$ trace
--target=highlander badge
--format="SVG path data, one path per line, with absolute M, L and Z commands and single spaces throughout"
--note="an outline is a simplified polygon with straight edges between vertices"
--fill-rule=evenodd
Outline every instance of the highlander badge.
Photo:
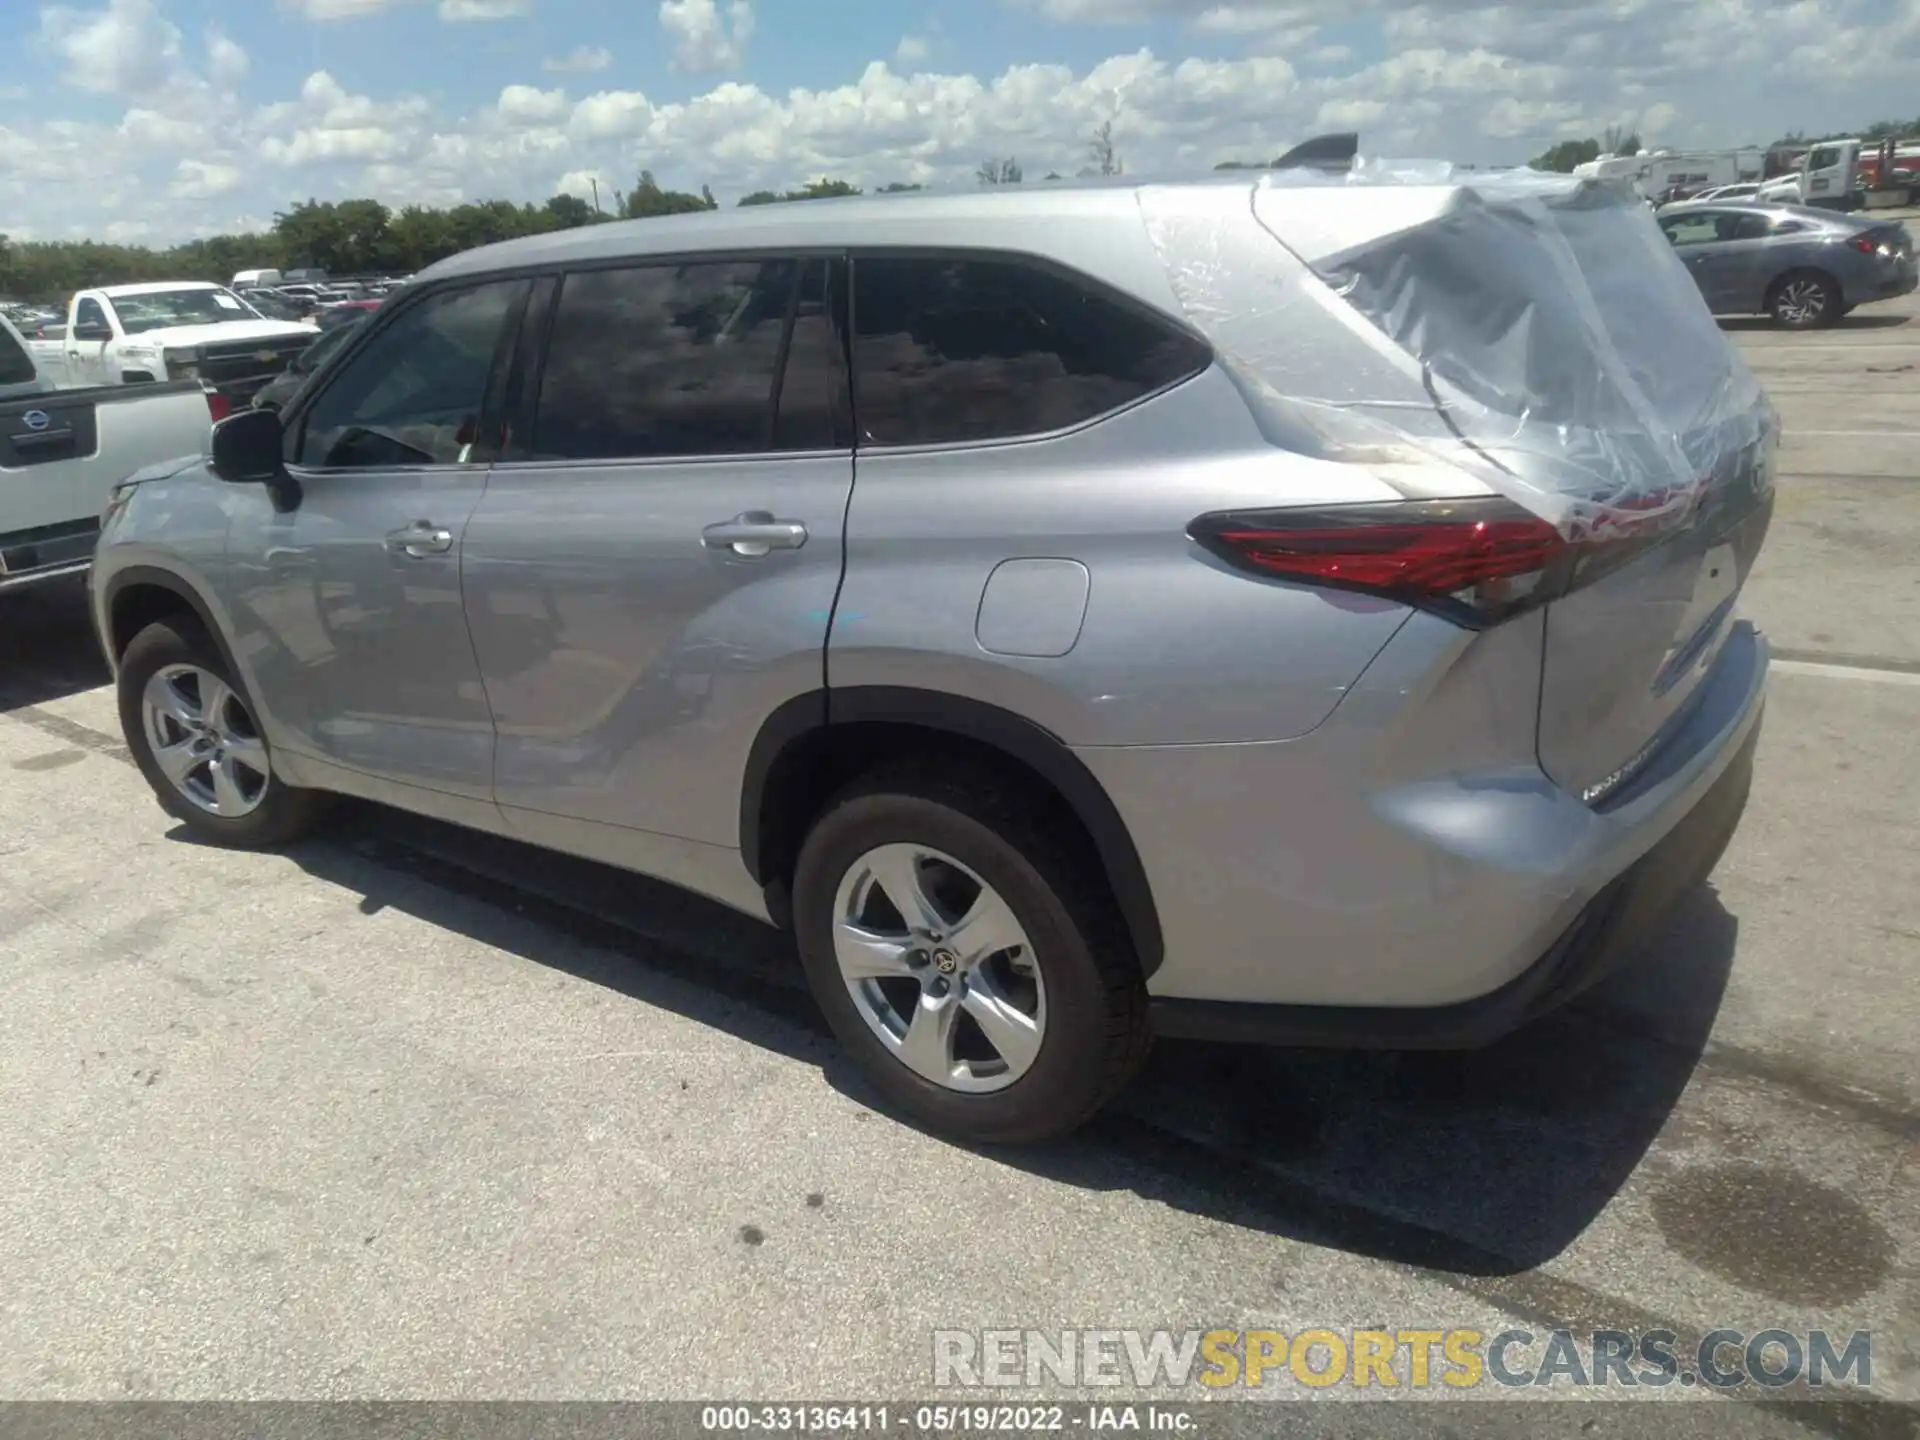
M 52 422 L 49 414 L 43 410 L 34 409 L 26 412 L 21 417 L 23 422 L 30 431 L 39 432 L 48 429 Z
M 254 360 L 263 363 L 271 363 L 278 358 L 276 351 L 269 349 L 264 349 L 254 353 Z

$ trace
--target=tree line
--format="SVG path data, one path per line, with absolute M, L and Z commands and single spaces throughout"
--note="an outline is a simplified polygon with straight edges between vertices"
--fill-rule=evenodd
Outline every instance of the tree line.
M 1549 148 L 1528 162 L 1533 169 L 1569 173 L 1579 164 L 1591 162 L 1603 154 L 1634 155 L 1643 149 L 1639 135 L 1612 126 L 1603 136 L 1565 140 Z M 1795 149 L 1830 141 L 1853 138 L 1876 143 L 1884 139 L 1920 136 L 1920 117 L 1909 121 L 1879 120 L 1859 130 L 1816 135 L 1793 130 L 1765 147 L 1738 147 L 1743 148 L 1763 148 L 1770 152 Z
M 620 219 L 639 219 L 717 209 L 718 203 L 706 185 L 697 194 L 663 188 L 650 170 L 643 170 L 631 189 L 589 199 L 562 193 L 537 204 L 489 200 L 442 209 L 414 204 L 395 210 L 371 198 L 329 202 L 309 199 L 275 215 L 271 230 L 198 239 L 163 249 L 88 241 L 12 241 L 0 233 L 0 299 L 56 303 L 80 288 L 153 280 L 195 280 L 225 283 L 244 269 L 320 268 L 333 275 L 406 275 L 476 246 Z M 737 202 L 750 206 L 861 194 L 860 186 L 825 176 L 797 189 L 755 191 Z M 1117 175 L 1123 170 L 1110 121 L 1093 131 L 1081 175 Z M 1022 184 L 1023 170 L 1016 156 L 988 158 L 974 172 L 979 185 Z M 896 182 L 878 187 L 877 193 L 917 192 L 919 184 Z M 1064 179 L 1056 170 L 1044 178 Z

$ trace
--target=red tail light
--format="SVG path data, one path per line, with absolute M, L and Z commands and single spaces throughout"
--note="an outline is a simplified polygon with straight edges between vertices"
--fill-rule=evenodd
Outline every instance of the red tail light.
M 1238 568 L 1280 579 L 1375 595 L 1439 614 L 1471 628 L 1483 628 L 1549 599 L 1570 572 L 1577 552 L 1550 523 L 1501 498 L 1429 502 L 1383 502 L 1334 507 L 1219 513 L 1199 517 L 1189 527 L 1189 536 L 1209 551 Z
M 212 422 L 217 423 L 232 413 L 232 407 L 228 397 L 218 391 L 209 388 L 204 391 Z
M 1877 242 L 1871 237 L 1863 235 L 1854 237 L 1850 242 L 1853 248 L 1862 253 L 1869 254 L 1875 253 L 1879 246 Z

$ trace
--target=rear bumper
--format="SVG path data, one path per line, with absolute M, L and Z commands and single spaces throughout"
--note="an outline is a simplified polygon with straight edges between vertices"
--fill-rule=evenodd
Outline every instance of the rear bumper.
M 1416 652 L 1401 669 L 1395 655 L 1422 645 L 1414 620 L 1319 731 L 1294 741 L 1235 746 L 1091 747 L 1080 750 L 1136 839 L 1165 938 L 1165 959 L 1147 980 L 1161 1033 L 1263 1038 L 1290 1044 L 1476 1045 L 1565 998 L 1637 944 L 1654 913 L 1709 871 L 1741 815 L 1752 746 L 1764 705 L 1768 647 L 1748 624 L 1732 626 L 1691 706 L 1629 786 L 1596 809 L 1554 783 L 1538 768 L 1531 711 L 1459 680 L 1475 667 L 1470 654 L 1425 698 L 1407 695 L 1430 661 Z M 1472 640 L 1472 646 L 1508 646 L 1513 664 L 1528 660 L 1523 627 L 1505 626 Z
M 1157 1036 L 1267 1045 L 1399 1049 L 1466 1049 L 1484 1046 L 1567 1003 L 1638 953 L 1679 899 L 1709 878 L 1736 830 L 1747 803 L 1759 730 L 1756 723 L 1738 753 L 1701 800 L 1672 831 L 1585 906 L 1552 947 L 1521 975 L 1494 991 L 1471 1000 L 1438 1007 L 1295 1006 L 1156 998 L 1149 1003 L 1153 1028 Z

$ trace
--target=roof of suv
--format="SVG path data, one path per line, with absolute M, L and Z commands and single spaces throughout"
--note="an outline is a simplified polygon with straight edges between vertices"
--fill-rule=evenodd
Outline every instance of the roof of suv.
M 1150 182 L 1133 180 L 1052 182 L 1003 188 L 918 192 L 817 199 L 597 224 L 485 246 L 456 255 L 419 273 L 421 282 L 519 267 L 726 248 L 944 245 L 993 246 L 998 226 L 1012 220 L 1110 220 L 1124 216 L 1138 221 L 1137 192 Z M 1165 183 L 1194 187 L 1250 187 L 1256 177 L 1241 173 L 1231 177 L 1183 179 Z

